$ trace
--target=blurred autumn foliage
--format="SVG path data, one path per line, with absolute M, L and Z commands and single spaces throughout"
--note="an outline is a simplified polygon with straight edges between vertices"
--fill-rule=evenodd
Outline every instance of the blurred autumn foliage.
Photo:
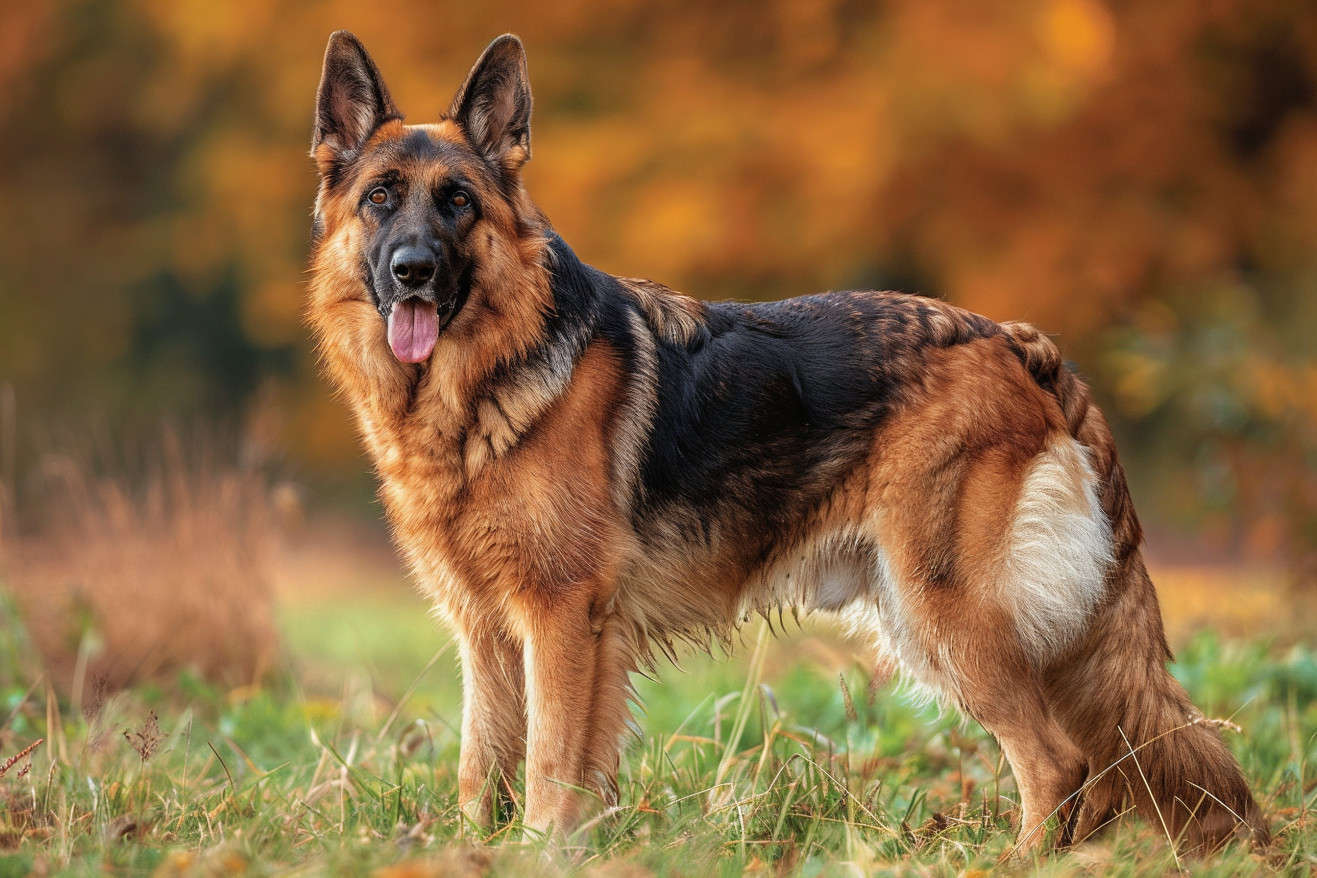
M 434 3 L 423 0 L 280 2 L 273 0 L 6 0 L 0 27 L 0 381 L 12 385 L 23 417 L 133 421 L 181 411 L 236 421 L 267 454 L 285 455 L 310 478 L 361 468 L 346 417 L 321 387 L 299 317 L 314 174 L 306 153 L 321 55 L 329 31 L 348 27 L 367 43 L 411 120 L 434 118 L 486 42 L 506 30 L 526 40 L 536 101 L 529 189 L 584 259 L 615 273 L 653 277 L 702 297 L 774 298 L 826 288 L 879 287 L 931 292 L 998 319 L 1028 319 L 1051 331 L 1094 384 L 1117 426 L 1145 519 L 1185 525 L 1238 553 L 1291 557 L 1311 579 L 1317 542 L 1317 188 L 1317 6 L 1309 0 L 1014 0 L 1010 2 L 791 0 Z

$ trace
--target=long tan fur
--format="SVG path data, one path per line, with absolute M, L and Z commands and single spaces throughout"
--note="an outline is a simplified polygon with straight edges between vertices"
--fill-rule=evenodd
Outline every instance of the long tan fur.
M 525 193 L 519 169 L 529 156 L 529 94 L 520 42 L 504 36 L 488 49 L 440 122 L 405 126 L 366 51 L 348 34 L 335 34 L 327 54 L 313 153 L 321 170 L 308 315 L 326 371 L 352 410 L 377 473 L 393 533 L 413 574 L 460 639 L 465 705 L 458 791 L 468 816 L 487 826 L 525 759 L 524 822 L 532 830 L 568 832 L 582 819 L 582 788 L 614 803 L 621 741 L 630 721 L 630 674 L 679 642 L 726 638 L 749 612 L 782 606 L 839 615 L 915 681 L 974 717 L 999 740 L 1021 790 L 1021 848 L 1041 845 L 1045 820 L 1060 814 L 1065 835 L 1083 838 L 1129 804 L 1166 827 L 1186 849 L 1208 849 L 1241 832 L 1264 844 L 1268 831 L 1234 760 L 1170 675 L 1158 604 L 1139 551 L 1142 536 L 1107 424 L 1052 342 L 1024 323 L 1000 325 L 935 300 L 890 293 L 829 294 L 768 306 L 705 305 L 650 281 L 614 278 L 580 264 Z M 427 307 L 446 315 L 417 362 L 390 349 L 391 309 Z M 383 259 L 418 242 L 434 251 L 438 286 L 396 286 Z

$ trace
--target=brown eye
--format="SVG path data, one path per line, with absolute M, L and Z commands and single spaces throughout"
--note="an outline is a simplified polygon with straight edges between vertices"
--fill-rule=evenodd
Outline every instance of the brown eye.
M 383 187 L 377 187 L 368 193 L 368 198 L 372 203 L 377 205 L 384 204 L 388 198 L 388 191 Z
M 457 207 L 464 207 L 468 205 L 470 201 L 470 196 L 465 191 L 459 190 L 452 195 L 450 200 L 453 205 Z

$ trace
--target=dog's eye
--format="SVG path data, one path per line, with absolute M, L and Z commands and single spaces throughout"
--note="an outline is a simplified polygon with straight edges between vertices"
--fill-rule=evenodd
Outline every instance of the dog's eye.
M 368 197 L 369 201 L 377 205 L 384 204 L 388 199 L 388 190 L 384 187 L 377 187 L 369 192 Z
M 470 202 L 470 198 L 469 194 L 462 190 L 458 190 L 452 194 L 450 200 L 453 205 L 460 208 L 467 206 Z

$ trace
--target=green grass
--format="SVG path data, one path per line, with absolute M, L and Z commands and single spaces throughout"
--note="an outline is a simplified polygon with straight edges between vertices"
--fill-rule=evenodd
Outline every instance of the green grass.
M 78 714 L 46 691 L 12 612 L 0 617 L 0 761 L 42 738 L 24 775 L 22 760 L 0 777 L 0 877 L 26 874 L 353 875 L 394 866 L 397 875 L 542 874 L 730 876 L 765 870 L 791 875 L 958 874 L 991 869 L 1011 844 L 1014 785 L 994 743 L 979 729 L 885 689 L 870 700 L 862 671 L 840 659 L 827 636 L 797 633 L 776 643 L 751 626 L 737 659 L 714 661 L 699 654 L 662 671 L 663 683 L 641 682 L 647 737 L 631 746 L 622 768 L 622 808 L 595 818 L 565 851 L 522 842 L 518 826 L 504 827 L 485 845 L 475 845 L 455 806 L 460 704 L 454 656 L 418 599 L 401 596 L 290 608 L 282 618 L 288 665 L 271 685 L 224 691 L 185 675 L 164 689 L 142 687 Z M 1203 635 L 1183 649 L 1177 672 L 1209 716 L 1228 716 L 1243 729 L 1230 738 L 1279 837 L 1267 859 L 1238 846 L 1209 861 L 1184 864 L 1194 875 L 1312 874 L 1317 867 L 1317 655 L 1305 648 L 1279 649 L 1260 642 L 1221 643 Z M 1161 874 L 1177 867 L 1168 846 L 1152 827 L 1127 818 L 1097 841 L 1019 866 L 1029 874 Z

